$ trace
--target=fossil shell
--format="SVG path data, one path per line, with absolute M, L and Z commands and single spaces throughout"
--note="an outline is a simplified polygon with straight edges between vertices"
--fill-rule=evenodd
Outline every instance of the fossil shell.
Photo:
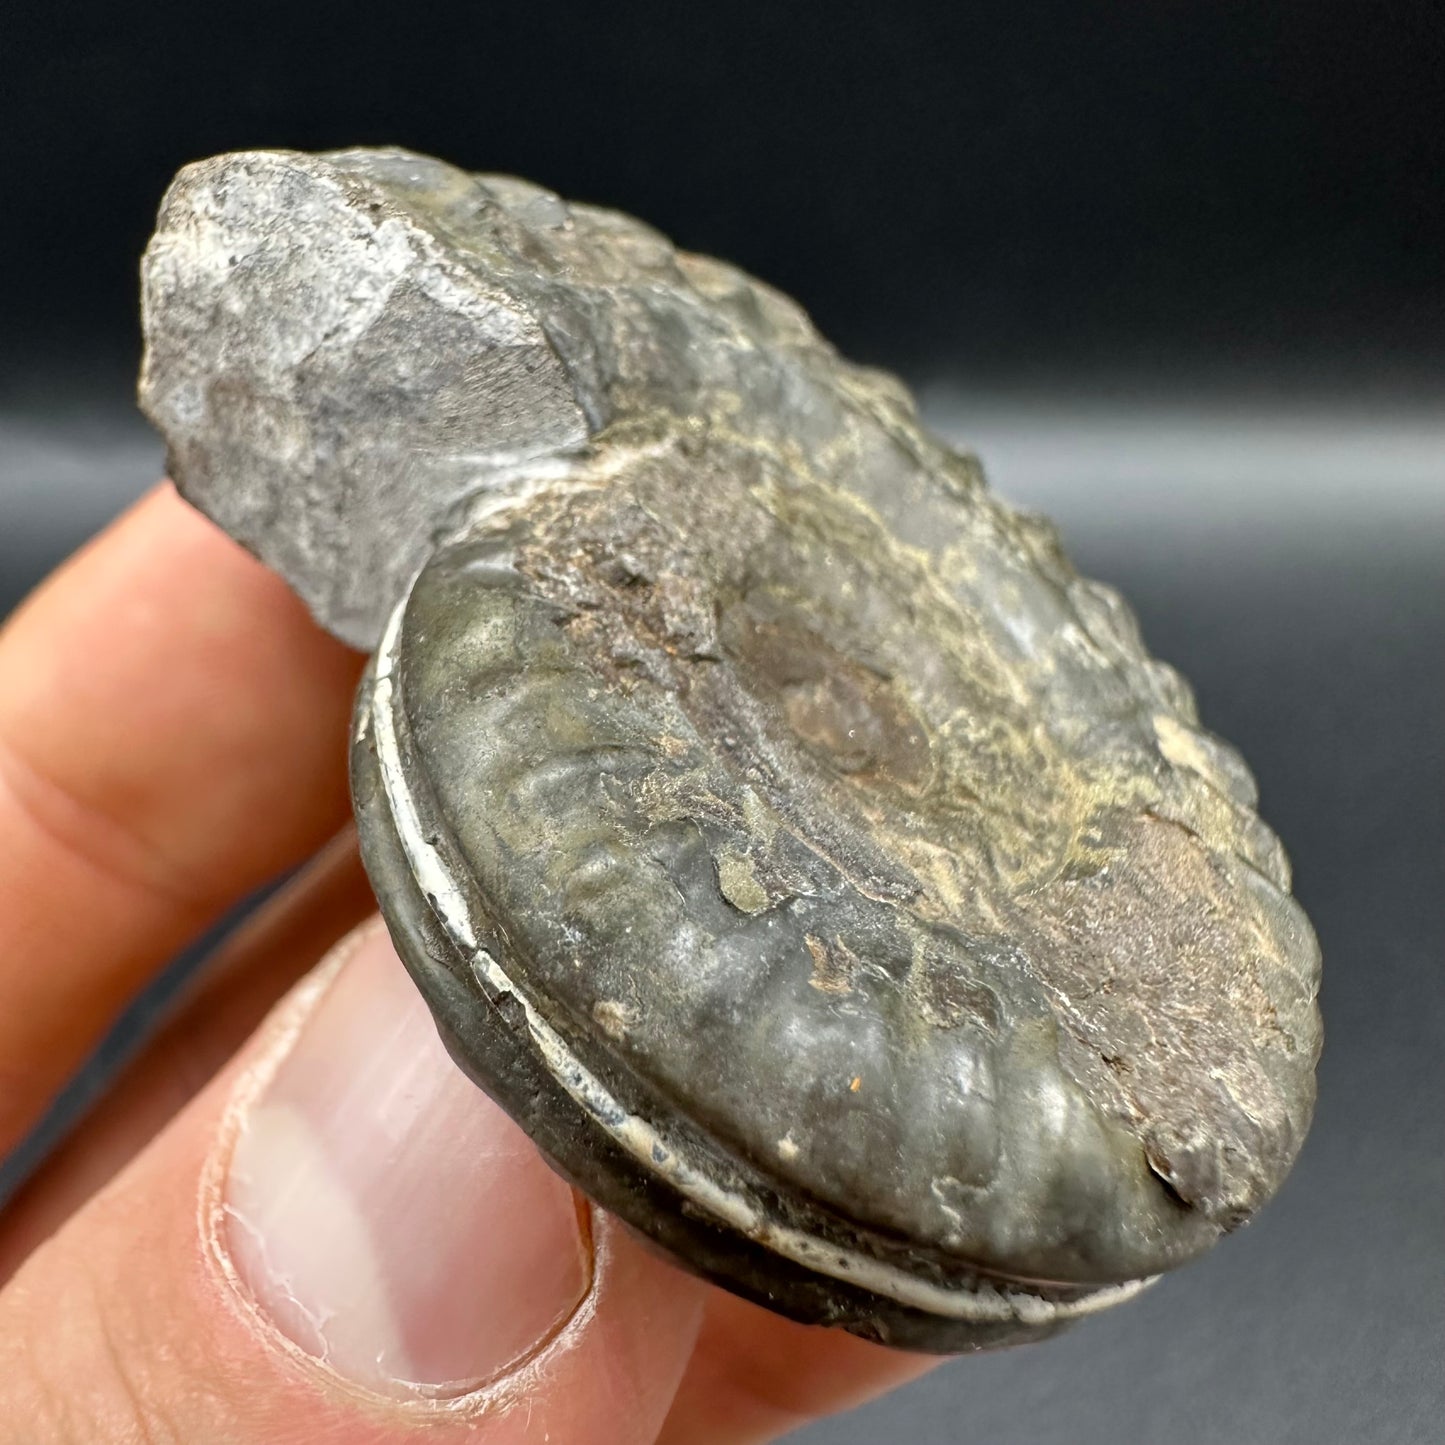
M 203 161 L 177 178 L 147 257 L 144 406 L 166 435 L 182 491 L 285 574 L 325 624 L 376 652 L 359 696 L 352 773 L 364 855 L 390 928 L 458 1063 L 518 1119 L 565 1175 L 694 1269 L 780 1311 L 912 1347 L 951 1350 L 1034 1337 L 1128 1296 L 1250 1216 L 1277 1188 L 1302 1143 L 1313 1103 L 1319 954 L 1243 762 L 1199 725 L 1187 685 L 1147 653 L 1118 594 L 1074 574 L 1047 523 L 991 498 L 974 463 L 927 435 L 898 382 L 839 360 L 791 302 L 722 263 L 680 253 L 641 224 L 507 178 L 476 177 L 401 151 L 254 154 Z

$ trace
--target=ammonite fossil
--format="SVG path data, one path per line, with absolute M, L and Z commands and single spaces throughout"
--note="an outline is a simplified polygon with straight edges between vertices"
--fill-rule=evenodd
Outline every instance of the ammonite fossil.
M 357 705 L 352 777 L 364 857 L 389 926 L 459 1065 L 518 1119 L 563 1175 L 694 1270 L 776 1310 L 914 1348 L 954 1350 L 1035 1337 L 1132 1294 L 1246 1219 L 1275 1191 L 1300 1147 L 1313 1107 L 1318 950 L 1241 759 L 1199 726 L 1188 686 L 1147 652 L 1120 597 L 1072 571 L 1049 524 L 990 497 L 976 463 L 927 434 L 897 381 L 840 360 L 791 301 L 723 263 L 678 251 L 643 224 L 507 177 L 476 176 L 401 150 L 226 155 L 185 168 L 169 192 L 145 261 L 144 409 L 167 436 L 172 472 L 185 495 L 286 577 L 326 626 L 374 654 Z

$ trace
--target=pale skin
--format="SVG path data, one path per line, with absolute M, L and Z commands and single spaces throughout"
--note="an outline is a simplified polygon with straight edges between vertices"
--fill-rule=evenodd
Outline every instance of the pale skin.
M 243 1308 L 204 1240 L 206 1172 L 238 1081 L 276 1039 L 289 989 L 375 908 L 348 832 L 345 735 L 360 658 L 319 630 L 284 584 L 161 485 L 60 569 L 0 630 L 0 1153 L 20 1139 L 132 994 L 189 939 L 266 880 L 305 862 L 302 872 L 225 946 L 184 1008 L 89 1120 L 0 1218 L 0 1442 L 130 1441 L 339 1442 L 563 1441 L 583 1445 L 729 1445 L 766 1440 L 907 1382 L 932 1363 L 834 1332 L 798 1326 L 707 1286 L 655 1258 L 604 1219 L 596 1223 L 610 1260 L 582 1326 L 564 1335 L 545 1369 L 442 1405 L 375 1397 L 310 1364 Z

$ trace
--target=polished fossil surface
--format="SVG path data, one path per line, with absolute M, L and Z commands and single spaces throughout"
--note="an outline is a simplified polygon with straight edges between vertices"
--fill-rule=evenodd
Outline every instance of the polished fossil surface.
M 1199 1253 L 1273 1194 L 1299 1150 L 1313 1108 L 1319 954 L 1243 762 L 1200 725 L 1187 684 L 1147 653 L 1118 594 L 1073 572 L 1049 524 L 992 498 L 975 463 L 927 434 L 897 381 L 840 360 L 791 301 L 727 265 L 681 252 L 642 224 L 505 177 L 478 177 L 403 151 L 233 154 L 187 167 L 170 190 L 146 259 L 143 406 L 164 433 L 182 492 L 288 578 L 326 627 L 376 654 L 361 693 L 352 766 L 364 849 L 383 910 L 457 1060 L 515 1114 L 564 1173 L 697 1270 L 786 1312 L 925 1348 L 956 1348 L 1041 1334 Z

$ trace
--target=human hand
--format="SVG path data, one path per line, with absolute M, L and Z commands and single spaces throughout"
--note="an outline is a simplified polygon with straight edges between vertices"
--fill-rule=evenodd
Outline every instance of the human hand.
M 665 1263 L 553 1176 L 524 1135 L 453 1067 L 378 921 L 347 830 L 346 729 L 360 659 L 317 629 L 284 585 L 162 486 L 61 569 L 0 633 L 0 1155 L 14 1145 L 133 994 L 178 948 L 271 876 L 312 861 L 229 941 L 170 1024 L 0 1221 L 0 1442 L 175 1440 L 190 1445 L 411 1441 L 620 1445 L 654 1441 L 704 1445 L 766 1440 L 912 1378 L 930 1363 L 838 1333 L 798 1326 L 707 1286 Z

